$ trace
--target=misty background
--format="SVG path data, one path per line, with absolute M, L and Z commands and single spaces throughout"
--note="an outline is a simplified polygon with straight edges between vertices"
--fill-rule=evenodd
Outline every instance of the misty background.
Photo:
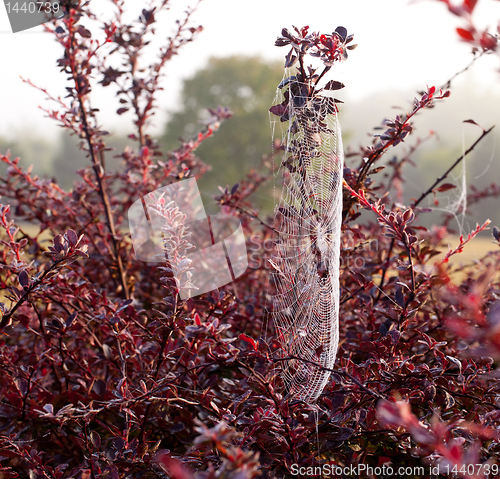
M 319 0 L 307 2 L 307 8 L 300 0 L 239 2 L 228 0 L 203 0 L 192 19 L 193 25 L 203 24 L 204 30 L 196 41 L 186 46 L 169 65 L 151 131 L 160 142 L 164 152 L 179 146 L 178 137 L 188 138 L 200 129 L 208 107 L 225 106 L 234 111 L 234 117 L 223 124 L 218 132 L 201 146 L 196 154 L 213 169 L 200 183 L 205 201 L 219 193 L 217 186 L 235 185 L 245 173 L 261 164 L 262 156 L 272 153 L 272 135 L 268 110 L 276 93 L 276 87 L 283 75 L 282 65 L 286 49 L 274 47 L 274 41 L 283 27 L 310 25 L 313 30 L 331 31 L 343 24 L 359 46 L 345 63 L 328 74 L 330 78 L 343 81 L 347 87 L 338 94 L 344 102 L 341 108 L 341 122 L 345 148 L 371 144 L 374 129 L 384 120 L 411 109 L 413 97 L 428 86 L 441 86 L 472 59 L 469 45 L 460 42 L 455 31 L 460 21 L 448 13 L 444 5 L 433 1 L 408 2 L 400 0 L 355 0 L 348 2 Z M 61 49 L 40 26 L 23 33 L 11 34 L 3 5 L 0 5 L 0 86 L 0 153 L 9 150 L 26 166 L 33 164 L 35 173 L 55 178 L 66 189 L 80 179 L 75 171 L 89 164 L 84 154 L 77 149 L 78 140 L 63 133 L 37 106 L 52 107 L 40 92 L 22 82 L 20 75 L 56 94 L 64 94 L 65 79 L 55 65 Z M 413 157 L 416 167 L 406 166 L 405 203 L 428 188 L 481 133 L 480 127 L 462 122 L 471 118 L 485 129 L 500 122 L 500 62 L 498 56 L 490 55 L 478 60 L 472 68 L 453 81 L 450 98 L 436 103 L 435 109 L 425 111 L 415 119 L 416 130 L 403 145 L 389 151 L 380 164 L 385 164 L 420 137 L 433 136 Z M 499 150 L 499 126 L 467 157 L 465 170 L 468 190 L 472 184 L 479 189 L 500 180 Z M 101 109 L 99 118 L 105 129 L 112 133 L 108 143 L 119 154 L 126 145 L 136 146 L 126 137 L 133 131 L 132 116 L 114 114 L 119 104 L 108 94 L 95 89 L 92 102 Z M 465 231 L 488 218 L 500 226 L 500 211 L 496 200 L 488 200 L 467 212 L 464 225 Z M 486 28 L 500 18 L 500 1 L 481 0 L 474 13 L 476 22 Z M 174 19 L 181 18 L 187 2 L 176 1 L 164 19 L 165 31 L 157 32 L 154 41 L 161 45 L 172 28 Z M 453 202 L 461 191 L 462 171 L 459 166 L 449 181 L 460 187 L 439 195 L 440 207 Z M 269 214 L 273 205 L 272 180 L 254 199 Z M 138 15 L 144 6 L 140 0 L 129 0 L 131 19 Z M 120 169 L 120 162 L 107 160 L 110 169 Z M 100 2 L 104 15 L 109 13 L 109 2 Z

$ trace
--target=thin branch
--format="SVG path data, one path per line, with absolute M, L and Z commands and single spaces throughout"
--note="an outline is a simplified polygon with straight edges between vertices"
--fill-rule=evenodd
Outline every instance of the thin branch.
M 340 300 L 339 305 L 341 305 L 350 300 L 354 298 L 354 294 L 355 295 L 364 289 L 363 287 L 359 287 L 354 293 L 349 292 L 349 295 L 344 298 Z
M 171 337 L 172 329 L 168 334 L 164 334 L 160 347 L 160 353 L 158 357 L 154 375 L 153 378 L 156 383 L 160 370 L 164 360 L 164 350 L 168 340 Z M 149 417 L 151 407 L 152 403 L 149 403 L 144 414 L 143 421 L 140 430 L 139 439 L 139 443 L 142 444 L 144 443 L 146 428 Z
M 451 83 L 455 78 L 469 70 L 472 65 L 480 58 L 489 51 L 487 50 L 482 50 L 479 55 L 474 55 L 474 57 L 465 68 L 457 72 L 441 87 L 442 90 L 447 89 L 451 87 Z
M 395 243 L 395 238 L 392 238 L 391 241 L 386 260 L 387 264 L 383 269 L 382 275 L 378 289 L 378 294 L 374 302 L 374 306 L 379 301 L 383 290 L 382 289 L 384 285 L 387 272 L 389 268 L 390 263 L 390 259 Z
M 63 257 L 62 259 L 56 261 L 35 281 L 27 288 L 25 290 L 22 296 L 18 300 L 15 305 L 11 308 L 9 312 L 4 315 L 0 323 L 0 329 L 4 328 L 5 326 L 9 324 L 9 321 L 17 310 L 28 298 L 31 292 L 32 292 L 41 285 L 50 272 L 54 270 L 61 263 L 68 259 Z
M 258 221 L 260 224 L 269 229 L 275 233 L 279 236 L 280 232 L 274 228 L 263 221 L 258 215 L 254 214 L 243 208 L 237 205 L 233 205 L 229 203 L 224 203 L 224 206 L 228 206 L 239 211 L 240 212 Z
M 96 155 L 94 148 L 93 137 L 88 123 L 87 112 L 84 102 L 85 93 L 82 92 L 82 88 L 74 62 L 70 63 L 71 72 L 75 86 L 76 95 L 79 104 L 84 136 L 88 144 L 88 148 L 99 189 L 99 193 L 104 207 L 107 225 L 110 231 L 112 242 L 119 278 L 122 288 L 122 292 L 125 299 L 129 299 L 130 296 L 126 279 L 126 275 L 120 254 L 118 242 L 116 235 L 116 230 L 113 217 L 108 193 L 106 185 L 104 169 L 100 160 Z M 73 45 L 75 32 L 73 29 L 70 33 L 72 36 L 69 49 L 73 51 Z M 76 53 L 70 50 L 67 55 L 71 58 Z
M 286 361 L 292 359 L 297 360 L 313 365 L 318 368 L 324 371 L 328 371 L 337 374 L 343 375 L 349 379 L 361 389 L 365 392 L 379 399 L 383 399 L 383 397 L 378 393 L 374 391 L 367 388 L 351 375 L 349 373 L 325 367 L 320 364 L 310 360 L 296 356 L 291 355 L 287 357 L 275 359 L 275 361 Z

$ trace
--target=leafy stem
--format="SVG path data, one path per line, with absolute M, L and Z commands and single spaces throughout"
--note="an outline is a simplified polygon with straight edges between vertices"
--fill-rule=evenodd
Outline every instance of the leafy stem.
M 79 71 L 79 62 L 76 57 L 78 49 L 76 45 L 76 37 L 75 20 L 70 12 L 70 16 L 66 23 L 69 31 L 68 35 L 69 39 L 67 43 L 67 56 L 69 59 L 69 66 L 73 81 L 80 112 L 84 137 L 88 145 L 88 149 L 98 186 L 98 190 L 101 197 L 105 213 L 107 225 L 111 234 L 111 238 L 116 265 L 123 295 L 127 300 L 130 297 L 125 270 L 122 262 L 118 240 L 107 187 L 105 177 L 105 173 L 102 161 L 103 157 L 103 145 L 96 145 L 94 141 L 95 133 L 92 132 L 88 120 L 88 112 L 85 104 L 90 88 L 87 83 L 89 79 L 83 80 L 84 72 Z M 90 72 L 90 66 L 87 67 L 86 75 Z M 100 155 L 95 154 L 99 151 Z

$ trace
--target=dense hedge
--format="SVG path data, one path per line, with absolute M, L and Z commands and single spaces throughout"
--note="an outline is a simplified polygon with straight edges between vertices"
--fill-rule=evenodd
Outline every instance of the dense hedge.
M 54 120 L 79 137 L 89 159 L 89 167 L 79 171 L 81 180 L 68 192 L 20 167 L 19 160 L 1 155 L 0 160 L 9 167 L 1 181 L 0 232 L 0 287 L 2 291 L 0 353 L 0 477 L 61 478 L 242 478 L 261 477 L 275 478 L 313 475 L 319 466 L 361 467 L 425 467 L 425 472 L 406 473 L 406 477 L 430 477 L 430 466 L 445 475 L 455 467 L 459 477 L 494 477 L 499 457 L 500 412 L 498 370 L 500 355 L 499 253 L 493 252 L 456 274 L 449 259 L 488 224 L 481 225 L 437 261 L 436 254 L 445 251 L 446 226 L 419 227 L 424 199 L 453 187 L 442 178 L 424 187 L 423 197 L 404 207 L 397 202 L 405 181 L 402 170 L 421 140 L 412 136 L 412 116 L 441 101 L 449 101 L 447 92 L 430 88 L 416 99 L 413 110 L 384 123 L 384 132 L 369 146 L 346 154 L 341 276 L 341 343 L 331 380 L 314 406 L 285 397 L 279 374 L 280 346 L 266 313 L 271 289 L 267 259 L 272 243 L 272 218 L 261 218 L 247 198 L 271 175 L 255 171 L 217 198 L 223 212 L 240 218 L 248 241 L 250 269 L 233 284 L 183 302 L 171 273 L 135 259 L 127 226 L 127 210 L 136 199 L 166 184 L 189 176 L 200 177 L 207 167 L 193 152 L 231 114 L 222 108 L 214 109 L 209 123 L 197 136 L 166 154 L 146 132 L 163 70 L 174 54 L 202 28 L 190 26 L 189 13 L 178 24 L 157 62 L 141 70 L 137 63 L 164 1 L 130 25 L 122 22 L 122 1 L 114 0 L 117 15 L 110 23 L 93 17 L 89 2 L 82 2 L 50 28 L 64 52 L 58 63 L 68 78 L 67 98 L 51 97 L 56 107 L 47 111 Z M 124 168 L 116 174 L 105 173 L 106 133 L 98 124 L 91 89 L 118 85 L 121 113 L 129 108 L 135 116 L 136 132 L 130 136 L 130 146 L 121 153 Z M 496 38 L 468 29 L 459 33 L 479 49 L 496 50 Z M 407 151 L 380 167 L 385 153 L 405 139 Z M 38 235 L 17 227 L 15 221 L 40 226 Z M 465 1 L 461 15 L 467 19 L 476 2 Z M 86 28 L 99 21 L 103 29 L 97 34 Z M 499 193 L 494 189 L 475 199 Z M 490 130 L 478 134 L 479 142 Z

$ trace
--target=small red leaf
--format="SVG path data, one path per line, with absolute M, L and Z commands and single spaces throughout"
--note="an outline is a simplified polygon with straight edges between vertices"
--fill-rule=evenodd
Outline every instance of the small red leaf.
M 70 328 L 72 325 L 77 316 L 78 313 L 77 312 L 73 312 L 66 320 L 66 328 Z
M 9 467 L 4 467 L 0 466 L 0 477 L 2 477 L 4 479 L 8 479 L 12 478 L 13 479 L 18 477 L 20 476 Z M 2 455 L 5 455 L 4 452 L 5 451 L 2 451 Z
M 75 232 L 71 229 L 70 229 L 66 232 L 66 236 L 71 246 L 75 246 L 77 244 L 78 238 Z
M 324 89 L 327 90 L 339 90 L 345 87 L 346 86 L 342 83 L 337 81 L 331 80 L 325 85 Z
M 294 54 L 294 49 L 292 48 L 286 56 L 285 59 L 285 68 L 290 68 L 295 64 L 297 60 L 297 56 L 295 55 Z
M 24 269 L 19 275 L 19 281 L 20 285 L 24 288 L 28 287 L 30 282 L 29 277 L 26 271 Z
M 472 119 L 469 119 L 467 120 L 462 121 L 465 123 L 475 124 L 474 125 L 480 126 Z
M 280 46 L 285 46 L 290 44 L 290 41 L 282 38 L 278 38 L 275 42 L 275 46 L 282 47 Z
M 456 188 L 456 185 L 454 185 L 450 183 L 446 183 L 434 189 L 433 191 L 438 192 L 443 192 Z
M 159 451 L 155 457 L 155 461 L 164 471 L 168 472 L 170 479 L 192 479 L 193 477 L 191 471 L 184 466 L 180 461 L 171 457 L 169 452 L 165 451 Z
M 287 105 L 284 103 L 281 104 L 272 106 L 269 110 L 272 113 L 277 116 L 283 117 L 287 112 Z
M 467 41 L 472 41 L 474 40 L 474 36 L 472 31 L 464 29 L 459 27 L 459 28 L 455 29 L 457 30 L 457 32 L 461 38 Z
M 248 343 L 252 346 L 255 351 L 259 350 L 258 349 L 256 342 L 252 338 L 247 336 L 244 334 L 240 334 L 239 337 L 242 340 Z
M 462 6 L 466 12 L 470 14 L 476 6 L 477 0 L 464 0 Z
M 497 38 L 492 35 L 487 33 L 488 32 L 484 32 L 481 36 L 480 40 L 480 44 L 483 49 L 486 50 L 495 50 L 497 46 L 498 41 Z

